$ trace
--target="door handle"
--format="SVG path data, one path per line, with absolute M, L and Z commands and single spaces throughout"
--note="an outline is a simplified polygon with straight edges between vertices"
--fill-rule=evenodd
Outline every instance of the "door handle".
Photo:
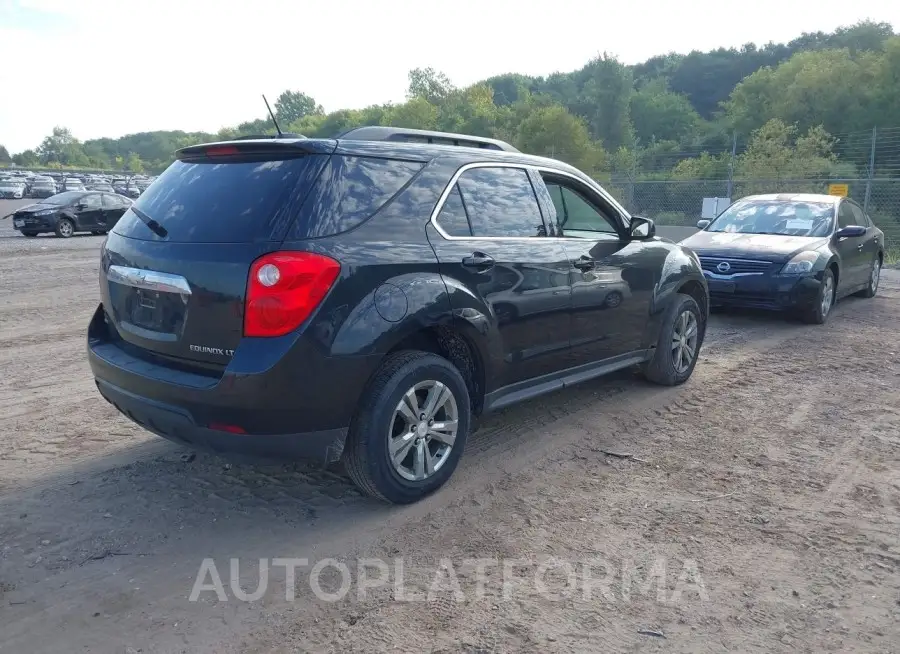
M 586 271 L 594 269 L 595 264 L 594 260 L 589 257 L 583 255 L 580 258 L 573 262 L 573 266 L 578 269 L 582 271 Z
M 484 271 L 489 269 L 494 266 L 495 260 L 491 257 L 481 252 L 474 252 L 472 255 L 464 257 L 462 260 L 462 265 L 470 268 L 474 268 L 480 271 Z

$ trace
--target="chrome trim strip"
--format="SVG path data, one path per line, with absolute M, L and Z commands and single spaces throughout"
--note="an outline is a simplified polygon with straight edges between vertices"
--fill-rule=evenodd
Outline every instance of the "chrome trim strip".
M 176 293 L 183 295 L 191 295 L 191 290 L 188 282 L 183 276 L 116 265 L 111 265 L 106 273 L 109 281 L 137 288 L 159 292 Z
M 730 280 L 737 277 L 757 276 L 766 274 L 763 272 L 751 272 L 735 273 L 728 275 L 724 275 L 717 273 L 712 272 L 704 269 L 702 272 L 706 276 L 716 279 L 721 280 Z
M 702 261 L 716 261 L 720 262 L 723 261 L 743 263 L 771 265 L 776 262 L 734 258 L 725 257 L 703 256 L 697 256 Z
M 483 161 L 463 165 L 454 174 L 440 196 L 428 222 L 439 232 L 442 237 L 448 240 L 503 241 L 533 241 L 537 236 L 520 237 L 486 236 L 451 236 L 442 229 L 437 221 L 437 217 L 442 209 L 450 193 L 463 173 L 469 170 L 477 168 L 515 168 L 527 171 L 545 172 L 569 178 L 591 188 L 620 213 L 622 217 L 631 218 L 627 211 L 593 180 L 587 181 L 569 172 L 545 166 L 497 161 Z M 629 225 L 623 225 L 623 230 L 627 231 Z M 550 238 L 568 238 L 566 237 L 546 237 Z M 586 240 L 578 238 L 579 241 Z

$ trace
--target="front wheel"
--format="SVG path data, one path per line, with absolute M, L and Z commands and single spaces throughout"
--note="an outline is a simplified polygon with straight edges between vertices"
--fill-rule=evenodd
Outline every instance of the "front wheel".
M 74 235 L 75 229 L 74 223 L 69 218 L 61 218 L 58 222 L 55 229 L 56 235 L 61 238 L 68 238 Z
M 463 452 L 471 424 L 471 405 L 467 387 L 458 369 L 443 357 L 421 351 L 405 351 L 391 356 L 382 364 L 366 392 L 351 426 L 344 452 L 345 468 L 354 482 L 365 494 L 397 504 L 412 503 L 441 487 L 452 475 Z
M 836 286 L 834 276 L 831 269 L 827 268 L 824 272 L 815 301 L 801 316 L 804 322 L 811 324 L 824 324 L 827 320 L 835 301 L 836 295 Z
M 705 322 L 699 306 L 691 296 L 677 293 L 663 321 L 656 348 L 652 358 L 644 366 L 643 371 L 646 378 L 654 383 L 670 386 L 681 384 L 691 376 L 697 361 L 705 332 Z

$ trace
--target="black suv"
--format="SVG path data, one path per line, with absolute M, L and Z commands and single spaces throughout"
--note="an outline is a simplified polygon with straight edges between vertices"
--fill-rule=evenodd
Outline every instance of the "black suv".
M 630 215 L 591 178 L 562 162 L 523 154 L 503 142 L 460 135 L 371 127 L 352 130 L 335 139 L 263 138 L 200 145 L 179 150 L 176 160 L 117 222 L 101 250 L 101 302 L 88 328 L 89 359 L 100 393 L 134 422 L 163 437 L 209 448 L 342 462 L 364 492 L 397 503 L 412 502 L 440 486 L 453 474 L 477 415 L 630 366 L 641 366 L 649 380 L 672 386 L 690 377 L 704 337 L 709 295 L 698 259 L 691 251 L 656 237 L 652 221 Z

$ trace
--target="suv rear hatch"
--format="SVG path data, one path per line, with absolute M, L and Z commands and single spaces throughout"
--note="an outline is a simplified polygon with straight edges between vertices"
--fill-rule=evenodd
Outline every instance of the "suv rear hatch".
M 335 140 L 260 140 L 192 147 L 179 151 L 178 158 L 115 224 L 103 248 L 100 276 L 101 294 L 108 321 L 124 347 L 139 356 L 168 360 L 220 372 L 228 363 L 243 334 L 245 296 L 251 264 L 261 256 L 276 249 L 335 148 Z
M 118 336 L 122 347 L 145 359 L 220 375 L 244 336 L 273 337 L 293 331 L 313 312 L 339 276 L 340 263 L 319 253 L 299 252 L 296 244 L 318 239 L 317 251 L 323 251 L 322 239 L 348 231 L 366 221 L 402 189 L 424 166 L 423 161 L 336 153 L 337 141 L 308 139 L 270 139 L 228 142 L 187 148 L 178 152 L 178 158 L 124 214 L 110 233 L 102 252 L 101 295 L 113 337 Z M 278 252 L 285 239 L 292 243 L 291 252 Z

